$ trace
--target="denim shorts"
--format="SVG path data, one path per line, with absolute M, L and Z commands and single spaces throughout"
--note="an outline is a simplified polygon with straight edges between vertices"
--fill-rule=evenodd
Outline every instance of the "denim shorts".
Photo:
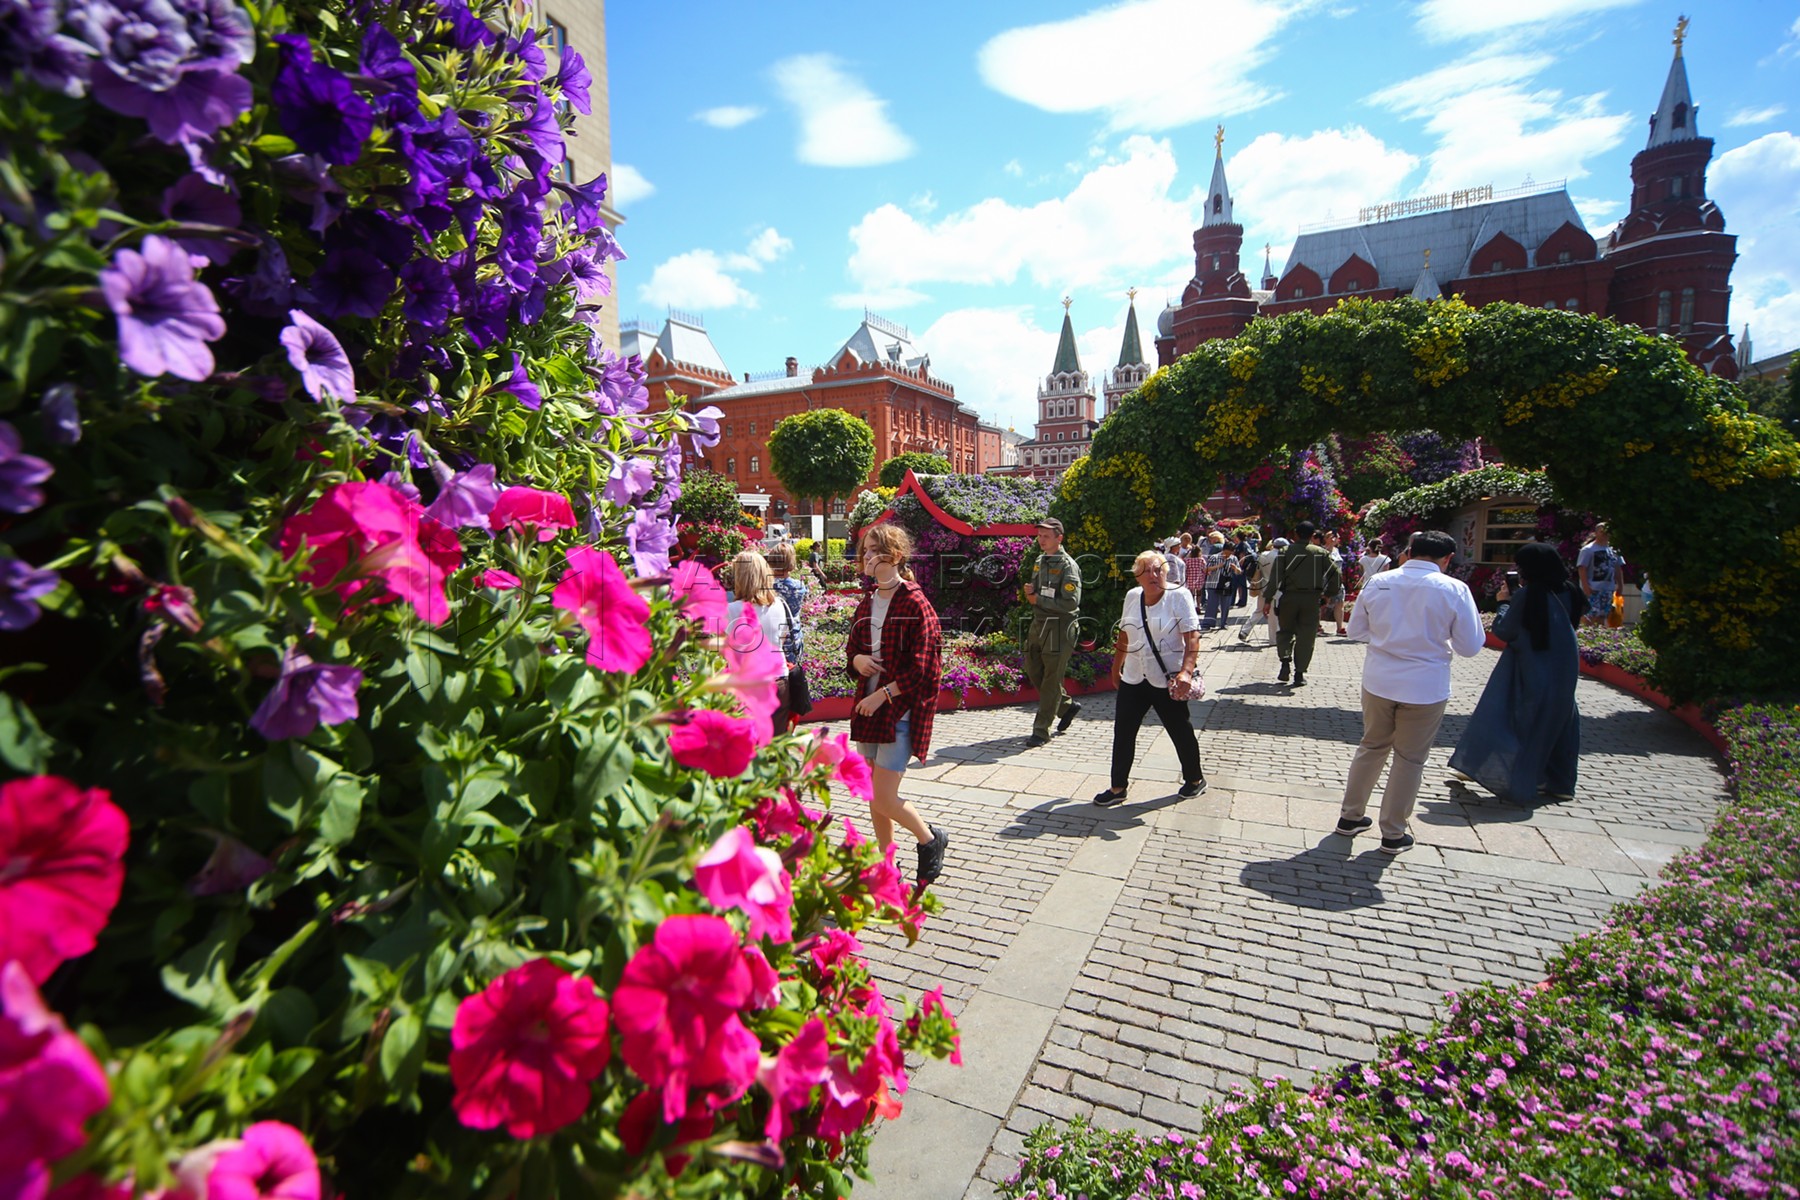
M 900 717 L 895 730 L 895 740 L 887 743 L 877 743 L 857 742 L 857 751 L 874 766 L 897 773 L 904 773 L 911 757 L 910 714 Z

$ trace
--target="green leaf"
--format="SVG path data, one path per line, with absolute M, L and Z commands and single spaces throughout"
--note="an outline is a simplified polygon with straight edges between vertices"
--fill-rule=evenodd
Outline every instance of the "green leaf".
M 572 784 L 577 801 L 591 805 L 597 805 L 609 798 L 629 779 L 636 761 L 635 753 L 620 735 L 596 731 L 593 742 L 578 756 L 573 774 Z
M 43 731 L 29 707 L 9 694 L 0 693 L 0 759 L 20 774 L 41 774 L 46 772 L 56 742 Z
M 334 846 L 346 844 L 354 835 L 359 823 L 363 805 L 368 789 L 361 781 L 345 773 L 333 778 L 325 791 L 325 801 L 320 820 L 320 834 L 327 843 Z
M 221 916 L 207 936 L 162 970 L 161 977 L 165 989 L 172 995 L 219 1019 L 225 1017 L 241 1003 L 229 984 L 229 969 L 239 941 L 249 929 L 249 918 L 242 910 L 233 910 Z
M 422 1035 L 424 1022 L 416 1012 L 408 1012 L 391 1022 L 382 1041 L 379 1056 L 379 1066 L 384 1079 L 400 1091 L 408 1091 L 424 1062 L 425 1045 Z
M 296 153 L 297 147 L 293 139 L 284 135 L 269 133 L 254 139 L 250 144 L 250 148 L 274 158 L 282 157 Z

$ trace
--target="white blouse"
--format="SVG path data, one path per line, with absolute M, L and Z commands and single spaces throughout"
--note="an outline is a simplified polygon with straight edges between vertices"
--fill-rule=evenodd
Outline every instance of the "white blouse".
M 1184 588 L 1166 588 L 1159 602 L 1140 610 L 1143 588 L 1131 589 L 1125 598 L 1119 627 L 1127 636 L 1126 656 L 1121 671 L 1122 682 L 1134 684 L 1147 681 L 1158 687 L 1166 687 L 1172 675 L 1180 671 L 1185 655 L 1184 634 L 1199 631 L 1200 621 L 1192 592 Z M 1166 674 L 1159 669 L 1144 627 L 1144 616 L 1147 612 L 1150 635 L 1169 670 Z

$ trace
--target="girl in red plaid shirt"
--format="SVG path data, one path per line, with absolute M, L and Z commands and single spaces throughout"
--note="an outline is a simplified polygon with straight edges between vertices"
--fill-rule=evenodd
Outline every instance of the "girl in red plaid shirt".
M 850 734 L 872 767 L 873 794 L 871 816 L 878 844 L 884 849 L 892 843 L 896 822 L 912 834 L 917 844 L 919 884 L 929 884 L 941 874 L 948 833 L 925 822 L 913 804 L 898 796 L 901 782 L 910 758 L 927 759 L 941 676 L 942 635 L 937 615 L 916 582 L 909 564 L 914 549 L 909 535 L 896 524 L 879 524 L 863 536 L 863 572 L 874 578 L 875 590 L 865 595 L 855 614 L 846 653 L 848 669 L 858 686 Z

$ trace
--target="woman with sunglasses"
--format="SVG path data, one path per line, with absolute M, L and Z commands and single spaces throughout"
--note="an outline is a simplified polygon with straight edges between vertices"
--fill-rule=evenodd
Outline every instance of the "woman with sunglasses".
M 1154 708 L 1175 747 L 1184 779 L 1178 794 L 1187 799 L 1204 793 L 1206 783 L 1187 699 L 1176 699 L 1174 691 L 1186 696 L 1192 686 L 1200 641 L 1200 619 L 1190 590 L 1165 586 L 1166 569 L 1161 553 L 1153 550 L 1138 554 L 1132 569 L 1139 586 L 1128 592 L 1115 638 L 1112 675 L 1117 691 L 1111 765 L 1111 787 L 1094 796 L 1094 805 L 1111 808 L 1125 800 L 1139 730 L 1146 714 Z

